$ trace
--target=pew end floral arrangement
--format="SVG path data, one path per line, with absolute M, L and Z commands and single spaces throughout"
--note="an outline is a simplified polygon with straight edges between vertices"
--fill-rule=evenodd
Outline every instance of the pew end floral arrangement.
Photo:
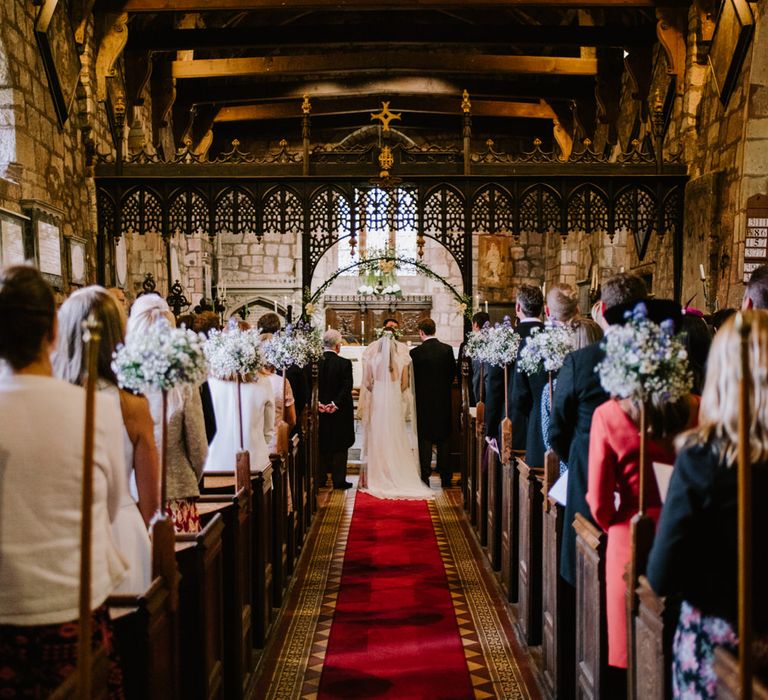
M 520 351 L 520 355 L 517 361 L 517 371 L 522 372 L 530 376 L 543 371 L 550 372 L 557 372 L 563 365 L 566 355 L 574 349 L 575 343 L 575 334 L 572 328 L 566 324 L 550 324 L 546 325 L 544 329 L 534 328 L 525 345 Z
M 234 381 L 238 379 L 247 381 L 258 373 L 265 363 L 258 331 L 254 329 L 241 330 L 235 326 L 224 331 L 212 331 L 209 336 L 204 348 L 211 375 L 216 378 L 227 381 Z
M 274 334 L 263 346 L 264 361 L 277 369 L 282 370 L 294 365 L 302 368 L 314 361 L 319 360 L 322 355 L 322 338 L 318 329 L 300 321 L 295 324 L 289 324 L 282 330 Z

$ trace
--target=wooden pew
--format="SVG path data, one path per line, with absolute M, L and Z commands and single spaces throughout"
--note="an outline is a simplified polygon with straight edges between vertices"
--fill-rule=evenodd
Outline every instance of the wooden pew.
M 288 494 L 290 492 L 292 508 L 286 515 L 285 525 L 286 533 L 286 575 L 289 579 L 294 573 L 299 546 L 298 537 L 299 532 L 297 503 L 301 498 L 297 480 L 298 471 L 299 439 L 298 435 L 294 435 L 291 439 L 286 459 L 288 483 Z
M 535 469 L 526 464 L 522 459 L 517 459 L 518 483 L 517 525 L 518 535 L 518 569 L 517 626 L 522 638 L 532 647 L 541 643 L 542 625 L 542 515 L 543 500 L 541 489 L 543 469 Z
M 483 543 L 486 547 L 486 551 L 491 565 L 494 570 L 501 570 L 501 525 L 503 504 L 502 499 L 502 465 L 498 455 L 493 450 L 489 450 L 486 477 L 487 500 L 485 540 Z
M 550 450 L 545 455 L 544 477 L 542 487 L 543 504 L 542 521 L 542 678 L 545 691 L 554 698 L 572 698 L 574 693 L 575 659 L 575 614 L 572 588 L 560 577 L 560 553 L 564 521 L 564 508 L 547 494 L 559 476 L 559 457 Z
M 311 365 L 311 387 L 307 426 L 308 426 L 307 451 L 305 458 L 306 475 L 308 496 L 308 514 L 307 529 L 311 521 L 318 508 L 318 490 L 320 486 L 317 482 L 319 465 L 319 416 L 318 412 L 319 390 L 319 363 L 315 360 Z
M 508 601 L 517 602 L 516 559 L 513 559 L 512 548 L 513 531 L 512 518 L 512 512 L 514 508 L 512 496 L 515 488 L 515 467 L 514 462 L 502 465 L 502 502 L 501 525 L 501 549 L 500 556 L 501 560 L 500 581 L 501 587 Z M 514 585 L 510 587 L 514 575 Z
M 476 432 L 477 428 L 475 408 L 471 408 L 468 417 L 468 421 L 465 426 L 467 434 L 467 456 L 466 481 L 462 484 L 463 492 L 464 507 L 470 523 L 475 524 L 477 515 L 476 508 L 476 500 L 474 497 L 474 490 L 477 482 L 478 462 L 478 453 Z
M 576 531 L 576 686 L 576 697 L 582 700 L 596 700 L 601 697 L 606 699 L 607 637 L 605 606 L 605 534 L 581 515 L 577 513 L 573 525 Z
M 482 440 L 478 440 L 479 449 L 478 447 L 479 456 L 477 482 L 475 489 L 475 495 L 477 518 L 475 525 L 476 532 L 481 545 L 485 546 L 487 541 L 488 483 L 488 464 L 490 449 L 487 445 L 483 436 Z
M 461 437 L 461 492 L 464 508 L 468 515 L 472 502 L 469 496 L 468 485 L 470 481 L 470 466 L 472 462 L 472 421 L 469 397 L 470 365 L 469 358 L 465 357 L 461 363 L 461 410 L 459 414 L 459 433 Z
M 224 636 L 224 689 L 226 698 L 238 698 L 244 694 L 250 680 L 254 665 L 252 649 L 251 562 L 251 498 L 242 487 L 235 495 L 202 495 L 197 503 L 202 525 L 207 525 L 216 514 L 220 515 L 224 524 L 222 540 L 223 554 L 223 584 L 225 593 L 223 604 Z
M 635 646 L 634 655 L 636 672 L 634 697 L 644 700 L 665 700 L 671 697 L 672 644 L 679 613 L 679 603 L 673 599 L 660 597 L 655 594 L 645 576 L 640 576 L 636 592 L 638 597 L 638 613 L 634 621 L 635 629 Z
M 717 648 L 715 652 L 715 658 L 714 669 L 717 676 L 717 685 L 716 696 L 717 700 L 740 700 L 742 696 L 740 687 L 738 658 L 723 648 Z M 758 679 L 753 677 L 752 694 L 753 700 L 768 700 L 768 686 Z
M 272 512 L 272 466 L 268 465 L 263 471 L 251 471 L 252 505 L 251 563 L 252 583 L 253 644 L 257 648 L 263 648 L 272 621 L 273 581 L 271 528 L 273 523 Z M 233 472 L 205 473 L 200 492 L 213 494 L 234 493 L 235 477 Z
M 204 700 L 224 697 L 223 670 L 223 559 L 222 538 L 224 523 L 221 515 L 215 514 L 201 532 L 194 534 L 176 534 L 176 556 L 181 576 L 179 595 L 180 683 L 180 697 Z
M 271 542 L 273 571 L 272 602 L 273 607 L 279 608 L 282 604 L 284 591 L 287 585 L 287 543 L 286 539 L 287 531 L 286 517 L 288 500 L 287 495 L 287 469 L 286 460 L 279 454 L 271 454 L 270 458 L 273 476 Z

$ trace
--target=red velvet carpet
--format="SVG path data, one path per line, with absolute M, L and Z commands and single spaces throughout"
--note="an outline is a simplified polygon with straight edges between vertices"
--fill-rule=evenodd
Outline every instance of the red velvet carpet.
M 380 500 L 358 492 L 346 551 L 341 584 L 320 684 L 319 698 L 383 698 L 395 700 L 467 700 L 474 696 L 450 594 L 427 503 L 423 501 L 402 501 Z

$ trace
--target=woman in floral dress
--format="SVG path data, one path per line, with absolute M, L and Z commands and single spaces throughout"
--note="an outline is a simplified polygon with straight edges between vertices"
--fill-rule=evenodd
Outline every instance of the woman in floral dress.
M 683 600 L 673 648 L 674 654 L 672 674 L 674 697 L 692 700 L 715 698 L 716 680 L 713 668 L 714 650 L 718 645 L 734 651 L 738 640 L 735 625 L 737 617 L 737 474 L 736 470 L 739 376 L 739 335 L 733 319 L 729 319 L 714 339 L 710 353 L 700 412 L 699 427 L 683 436 L 647 569 L 648 580 L 659 595 L 679 594 Z M 765 381 L 768 364 L 768 315 L 763 312 L 746 312 L 745 317 L 752 325 L 749 353 L 752 371 L 750 392 L 750 460 L 753 467 L 753 492 L 758 500 L 768 491 L 768 386 Z M 768 582 L 768 559 L 764 535 L 768 529 L 768 509 L 756 506 L 753 510 L 753 620 L 758 642 L 752 650 L 757 653 L 758 667 L 765 669 L 765 636 L 768 631 L 768 598 L 765 593 Z

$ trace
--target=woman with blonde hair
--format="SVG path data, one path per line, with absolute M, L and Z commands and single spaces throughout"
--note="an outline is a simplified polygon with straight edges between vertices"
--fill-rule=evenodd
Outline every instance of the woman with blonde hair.
M 116 376 L 111 366 L 113 353 L 118 345 L 124 342 L 122 313 L 115 300 L 104 287 L 90 286 L 76 291 L 63 303 L 58 312 L 58 342 L 52 358 L 55 375 L 75 385 L 84 385 L 86 378 L 86 349 L 82 339 L 82 324 L 92 314 L 101 325 L 101 337 L 98 360 L 99 391 L 114 398 L 119 408 L 123 423 L 123 450 L 125 455 L 126 481 L 120 509 L 112 528 L 118 547 L 129 563 L 129 574 L 116 592 L 121 593 L 143 593 L 151 582 L 151 550 L 147 527 L 160 505 L 158 461 L 153 431 L 153 423 L 147 400 L 118 388 Z M 130 486 L 134 476 L 138 499 L 132 497 Z
M 658 595 L 678 594 L 683 600 L 673 647 L 673 693 L 676 698 L 715 698 L 716 680 L 713 668 L 715 646 L 734 649 L 737 643 L 735 625 L 737 617 L 737 471 L 740 335 L 733 317 L 726 321 L 713 340 L 709 356 L 697 428 L 682 435 L 678 441 L 679 450 L 648 563 L 647 576 Z M 761 311 L 745 311 L 743 317 L 751 326 L 749 345 L 749 457 L 752 468 L 752 491 L 759 499 L 768 490 L 768 314 Z M 761 593 L 753 597 L 753 621 L 755 632 L 764 638 L 768 632 L 768 598 L 762 594 L 768 586 L 768 554 L 764 545 L 768 522 L 768 509 L 756 506 L 753 510 L 753 589 Z
M 200 523 L 195 500 L 200 496 L 199 485 L 208 450 L 201 398 L 197 387 L 186 385 L 168 391 L 166 463 L 167 462 L 165 511 L 173 521 L 177 532 L 187 533 L 200 531 Z M 127 336 L 144 333 L 157 322 L 168 322 L 171 328 L 175 326 L 174 318 L 165 300 L 158 295 L 147 294 L 138 298 L 132 306 L 127 326 Z M 154 423 L 155 441 L 159 451 L 163 449 L 162 440 L 162 394 L 158 390 L 147 394 Z

